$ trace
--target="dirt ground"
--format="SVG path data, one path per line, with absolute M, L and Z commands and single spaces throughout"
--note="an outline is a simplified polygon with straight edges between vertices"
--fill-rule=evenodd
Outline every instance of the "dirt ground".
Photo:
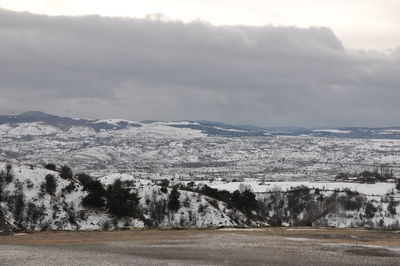
M 297 227 L 293 228 L 231 229 L 183 230 L 149 230 L 74 232 L 39 232 L 20 234 L 0 235 L 0 265 L 154 265 L 400 265 L 400 232 L 356 229 L 342 229 Z

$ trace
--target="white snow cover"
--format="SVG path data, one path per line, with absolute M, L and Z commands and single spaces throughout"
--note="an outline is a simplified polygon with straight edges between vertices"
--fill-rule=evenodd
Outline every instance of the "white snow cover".
M 79 137 L 94 136 L 96 133 L 94 129 L 86 127 L 72 127 L 66 132 L 72 136 L 77 137 Z
M 328 133 L 341 134 L 346 134 L 351 133 L 351 131 L 336 129 L 322 129 L 318 130 L 313 130 L 313 132 L 324 132 Z
M 156 122 L 152 124 L 161 125 L 198 125 L 200 124 L 196 122 L 180 121 L 168 121 L 164 122 Z
M 59 164 L 65 164 L 100 175 L 126 170 L 133 175 L 145 177 L 155 174 L 170 176 L 177 174 L 186 179 L 190 177 L 240 179 L 247 176 L 255 176 L 273 181 L 333 180 L 338 173 L 359 173 L 364 170 L 371 170 L 383 164 L 393 165 L 394 176 L 400 176 L 400 139 L 364 139 L 330 138 L 307 136 L 290 136 L 236 137 L 210 136 L 192 128 L 178 128 L 173 125 L 196 125 L 191 122 L 155 122 L 141 124 L 141 127 L 129 127 L 117 130 L 105 130 L 97 132 L 89 127 L 73 127 L 67 130 L 58 129 L 38 123 L 20 124 L 19 126 L 12 124 L 0 124 L 0 158 L 34 162 L 38 164 L 45 162 L 53 162 Z M 101 120 L 116 125 L 121 119 Z M 188 167 L 187 163 L 199 163 Z
M 32 204 L 38 208 L 43 207 L 44 213 L 36 224 L 26 221 L 25 225 L 28 229 L 39 230 L 45 229 L 70 230 L 92 230 L 101 229 L 106 223 L 110 227 L 144 227 L 146 219 L 152 220 L 150 207 L 157 202 L 167 204 L 171 188 L 166 193 L 162 192 L 160 186 L 150 180 L 119 173 L 107 175 L 98 179 L 106 186 L 118 179 L 123 180 L 133 180 L 134 188 L 140 198 L 140 208 L 143 212 L 143 219 L 126 218 L 117 220 L 105 210 L 92 210 L 81 206 L 81 201 L 87 194 L 77 182 L 75 182 L 76 188 L 70 193 L 61 192 L 71 181 L 60 178 L 58 172 L 51 171 L 38 166 L 13 162 L 14 181 L 4 186 L 2 194 L 12 198 L 22 192 L 25 206 Z M 390 214 L 388 210 L 389 198 L 400 203 L 400 193 L 394 190 L 394 184 L 390 183 L 366 184 L 326 182 L 317 183 L 309 182 L 268 182 L 262 185 L 255 182 L 234 182 L 228 183 L 220 181 L 206 182 L 201 182 L 215 188 L 233 191 L 237 189 L 249 188 L 257 192 L 257 198 L 261 200 L 266 199 L 275 193 L 266 193 L 284 191 L 297 186 L 302 185 L 312 188 L 320 188 L 324 197 L 334 194 L 332 190 L 348 188 L 360 192 L 377 208 L 375 216 L 370 220 L 364 218 L 365 207 L 351 211 L 341 210 L 327 215 L 319 220 L 325 225 L 340 227 L 368 226 L 377 227 L 382 224 L 389 227 L 398 224 L 400 212 L 400 205 L 395 206 L 396 214 Z M 180 190 L 180 199 L 181 207 L 175 212 L 169 212 L 158 222 L 157 226 L 192 226 L 196 227 L 225 226 L 231 227 L 247 225 L 247 217 L 239 211 L 230 208 L 227 204 L 194 192 Z M 57 181 L 57 187 L 55 195 L 51 196 L 41 190 L 47 174 L 53 175 Z M 2 211 L 7 222 L 15 226 L 17 222 L 7 199 L 3 200 L 0 204 Z M 261 226 L 268 223 L 251 221 L 251 225 Z M 5 169 L 6 162 L 0 162 L 0 171 Z M 75 222 L 70 222 L 71 212 L 75 215 Z M 285 221 L 281 224 L 288 227 L 290 224 Z M 273 215 L 275 210 L 271 209 L 269 215 Z
M 254 192 L 286 191 L 290 190 L 290 188 L 301 186 L 305 186 L 311 188 L 317 188 L 323 190 L 333 190 L 337 189 L 342 190 L 347 188 L 353 191 L 357 191 L 362 194 L 367 195 L 374 196 L 382 196 L 395 190 L 395 183 L 387 183 L 365 184 L 361 183 L 339 182 L 312 182 L 308 181 L 302 182 L 268 182 L 260 183 L 260 181 L 241 182 L 203 181 L 200 183 L 206 184 L 211 187 L 219 189 L 224 189 L 232 192 L 239 189 L 240 186 L 249 187 Z
M 62 193 L 62 189 L 69 185 L 70 181 L 60 178 L 59 173 L 42 168 L 19 163 L 12 163 L 14 178 L 13 182 L 4 187 L 3 192 L 10 196 L 19 193 L 18 186 L 21 187 L 24 200 L 26 206 L 31 203 L 38 207 L 43 207 L 46 214 L 40 218 L 40 222 L 36 224 L 30 224 L 28 221 L 26 225 L 29 229 L 38 230 L 46 229 L 79 230 L 92 230 L 101 229 L 106 223 L 111 227 L 122 227 L 126 226 L 137 227 L 144 227 L 144 221 L 132 218 L 126 218 L 119 220 L 115 223 L 115 218 L 106 212 L 100 210 L 94 211 L 81 206 L 81 201 L 87 194 L 78 183 L 75 183 L 76 189 L 69 193 Z M 246 218 L 242 213 L 231 209 L 224 203 L 212 199 L 194 192 L 180 191 L 181 208 L 177 211 L 168 213 L 158 226 L 194 226 L 198 227 L 221 226 L 236 226 L 245 222 Z M 152 202 L 167 201 L 169 193 L 162 193 L 159 186 L 148 180 L 138 179 L 132 176 L 124 174 L 111 174 L 98 179 L 106 186 L 111 184 L 117 179 L 134 181 L 136 189 L 139 195 L 141 208 L 146 219 L 150 219 L 150 215 L 146 211 Z M 49 174 L 53 175 L 57 181 L 57 188 L 54 197 L 43 192 L 43 196 L 39 196 L 42 184 L 45 182 L 45 176 Z M 14 217 L 6 202 L 0 202 L 0 208 L 3 210 L 6 221 L 12 225 L 17 222 Z M 69 223 L 69 214 L 67 209 L 71 209 L 76 213 L 82 212 L 85 219 L 76 218 L 76 223 Z M 6 163 L 0 161 L 0 171 L 5 169 Z M 61 209 L 54 212 L 55 206 L 66 206 Z
M 247 132 L 244 130 L 234 129 L 219 127 L 215 127 L 213 128 L 221 130 L 225 131 L 236 132 Z
M 118 126 L 118 124 L 122 122 L 122 123 L 135 124 L 140 124 L 140 123 L 132 121 L 121 119 L 100 119 L 102 120 L 98 120 L 93 123 L 106 123 L 111 125 Z
M 35 122 L 33 123 L 21 123 L 13 125 L 5 124 L 0 125 L 0 134 L 8 135 L 13 136 L 25 136 L 29 135 L 34 136 L 49 135 L 59 133 L 61 132 L 61 130 L 55 127 L 39 122 Z
M 377 133 L 381 135 L 385 135 L 392 134 L 400 133 L 400 129 L 386 129 L 382 130 L 379 130 Z

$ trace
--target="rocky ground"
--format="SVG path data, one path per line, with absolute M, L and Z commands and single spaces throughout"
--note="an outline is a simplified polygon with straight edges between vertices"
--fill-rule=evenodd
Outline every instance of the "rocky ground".
M 381 231 L 354 229 L 310 228 L 304 228 L 273 228 L 251 229 L 189 230 L 153 230 L 78 232 L 52 232 L 0 235 L 0 265 L 110 265 L 400 265 L 400 233 L 393 231 Z

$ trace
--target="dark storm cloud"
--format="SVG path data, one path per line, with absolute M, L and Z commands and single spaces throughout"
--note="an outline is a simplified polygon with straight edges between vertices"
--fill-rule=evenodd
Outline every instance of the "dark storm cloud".
M 77 17 L 52 17 L 0 10 L 0 102 L 2 110 L 41 110 L 59 114 L 86 117 L 121 117 L 131 119 L 162 119 L 167 120 L 202 119 L 270 126 L 285 125 L 317 126 L 358 125 L 374 126 L 383 125 L 400 125 L 400 120 L 397 116 L 400 96 L 400 53 L 398 49 L 388 54 L 373 52 L 346 50 L 332 31 L 328 28 L 264 27 L 231 26 L 219 27 L 200 22 L 186 23 L 146 19 L 106 18 L 97 16 Z

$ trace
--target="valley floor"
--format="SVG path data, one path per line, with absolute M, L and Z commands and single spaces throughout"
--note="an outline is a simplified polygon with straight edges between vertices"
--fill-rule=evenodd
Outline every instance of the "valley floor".
M 310 228 L 306 227 L 272 228 L 251 229 L 179 230 L 154 230 L 71 232 L 52 232 L 0 235 L 0 265 L 97 265 L 276 265 L 399 265 L 400 259 L 400 232 L 356 229 Z

